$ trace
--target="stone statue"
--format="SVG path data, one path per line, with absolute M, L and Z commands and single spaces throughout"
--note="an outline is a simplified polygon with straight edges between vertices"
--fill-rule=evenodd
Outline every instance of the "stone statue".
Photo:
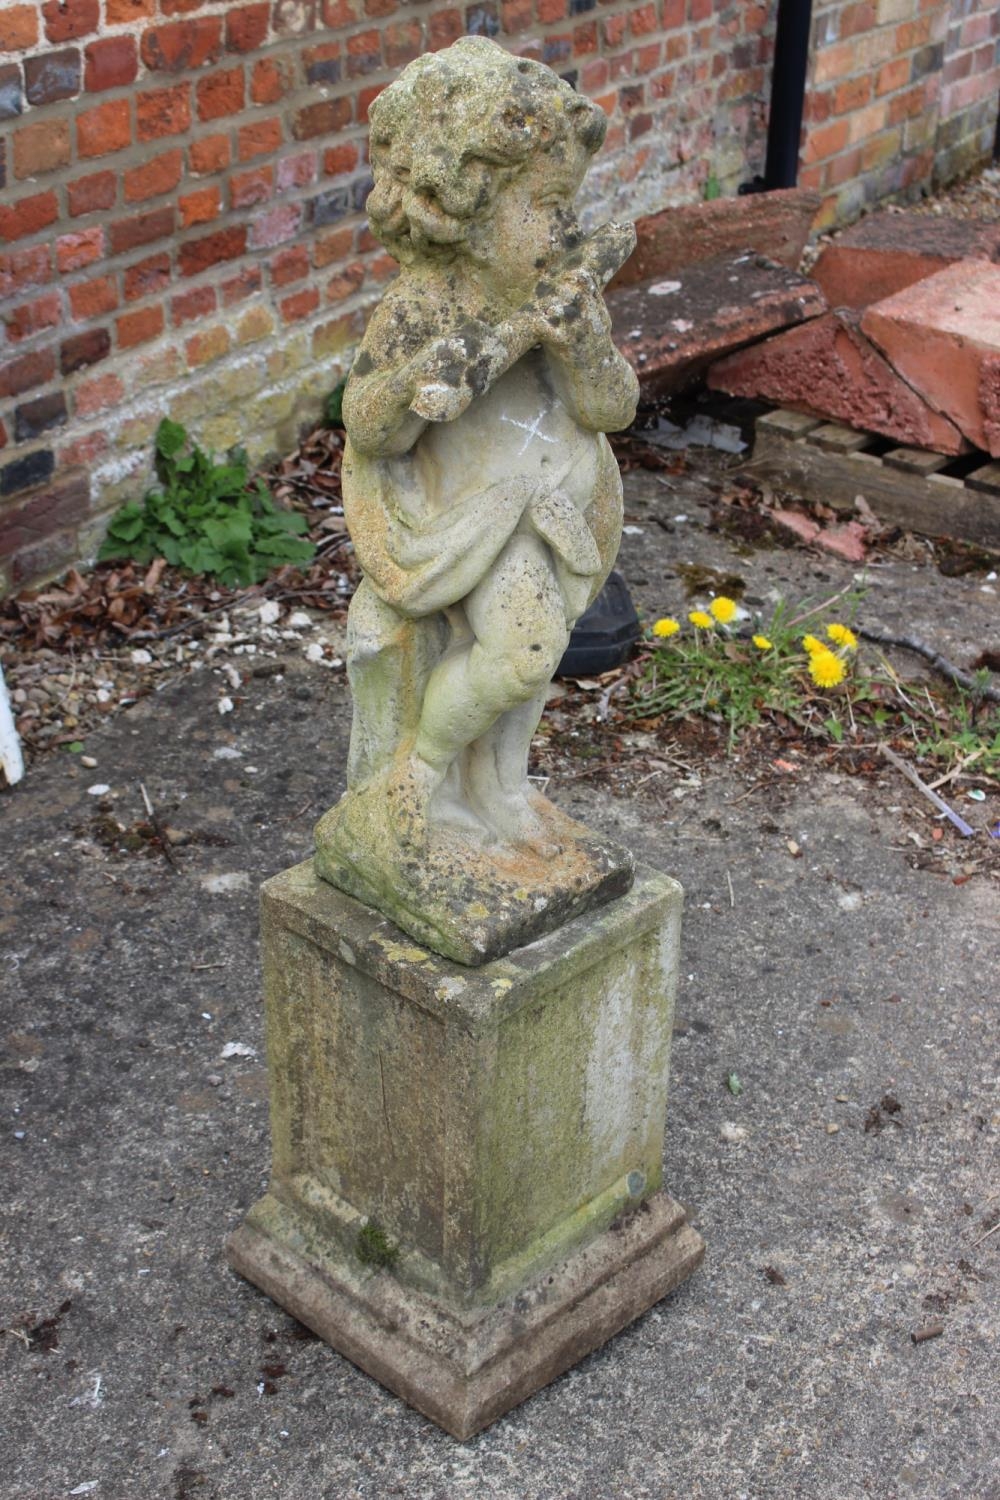
M 632 880 L 631 858 L 557 810 L 527 781 L 528 754 L 550 683 L 574 623 L 600 590 L 619 547 L 622 514 L 620 474 L 605 435 L 632 422 L 638 391 L 635 375 L 612 342 L 601 290 L 635 245 L 633 226 L 609 224 L 585 238 L 572 209 L 575 194 L 606 130 L 603 113 L 548 69 L 481 38 L 469 38 L 411 63 L 372 106 L 370 225 L 402 269 L 370 320 L 345 391 L 344 511 L 364 577 L 348 615 L 348 670 L 355 703 L 346 795 L 316 826 L 316 870 L 445 956 L 476 965 L 523 944 L 597 902 L 622 894 Z

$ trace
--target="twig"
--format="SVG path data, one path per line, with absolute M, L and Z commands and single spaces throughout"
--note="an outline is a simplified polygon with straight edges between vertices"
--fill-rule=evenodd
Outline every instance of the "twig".
M 817 614 L 827 610 L 836 602 L 855 589 L 856 585 L 852 584 L 840 590 L 828 599 L 822 601 L 818 604 L 806 610 L 787 622 L 785 628 L 790 629 Z
M 994 1226 L 972 1243 L 972 1248 L 976 1247 L 993 1234 L 1000 1230 L 1000 1220 Z
M 938 778 L 928 786 L 932 790 L 936 790 L 964 772 L 965 768 L 971 764 L 984 753 L 986 747 L 980 747 L 966 756 L 961 758 L 954 769 Z
M 146 812 L 156 834 L 161 851 L 170 867 L 176 873 L 180 872 L 175 858 L 164 826 L 150 799 L 144 784 L 140 782 L 139 786 Z
M 925 659 L 934 669 L 957 685 L 970 691 L 987 700 L 1000 703 L 1000 690 L 990 685 L 980 686 L 972 675 L 962 669 L 917 637 L 908 635 L 895 636 L 888 633 L 859 627 L 858 634 L 868 641 L 885 646 L 893 646 L 909 650 Z
M 735 899 L 733 885 L 729 870 L 726 869 L 725 873 L 728 889 L 731 909 L 735 909 Z
M 879 748 L 882 755 L 893 765 L 925 796 L 947 817 L 961 834 L 966 837 L 974 836 L 975 830 L 924 782 L 917 772 L 883 743 Z
M 944 1333 L 944 1324 L 940 1322 L 936 1322 L 914 1331 L 910 1335 L 912 1343 L 916 1345 L 940 1336 Z

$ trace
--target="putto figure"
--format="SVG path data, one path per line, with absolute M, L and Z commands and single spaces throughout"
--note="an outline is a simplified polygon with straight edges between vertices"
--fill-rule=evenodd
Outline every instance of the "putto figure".
M 366 205 L 372 230 L 402 267 L 368 325 L 345 392 L 344 511 L 364 577 L 349 611 L 348 666 L 355 706 L 346 795 L 317 825 L 316 870 L 436 950 L 465 963 L 482 963 L 531 940 L 588 907 L 627 890 L 633 876 L 630 857 L 558 811 L 528 782 L 528 755 L 549 685 L 574 623 L 600 590 L 620 545 L 621 477 L 604 433 L 629 425 L 638 399 L 635 375 L 613 344 L 601 291 L 635 245 L 632 226 L 609 224 L 585 238 L 571 207 L 590 158 L 605 137 L 604 114 L 541 64 L 511 56 L 485 38 L 469 38 L 412 62 L 371 108 L 371 154 L 375 185 Z

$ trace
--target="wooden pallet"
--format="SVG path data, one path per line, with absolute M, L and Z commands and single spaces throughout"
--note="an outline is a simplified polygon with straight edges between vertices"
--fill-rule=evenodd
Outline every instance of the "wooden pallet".
M 931 535 L 944 535 L 1000 550 L 1000 462 L 984 462 L 985 455 L 978 452 L 953 458 L 923 450 L 895 446 L 892 441 L 784 408 L 757 417 L 752 461 L 746 465 L 747 472 L 810 500 L 820 501 L 839 509 L 853 510 L 860 494 L 884 523 Z

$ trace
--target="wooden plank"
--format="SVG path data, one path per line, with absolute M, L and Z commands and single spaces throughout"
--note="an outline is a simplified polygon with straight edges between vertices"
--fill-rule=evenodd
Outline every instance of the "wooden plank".
M 830 452 L 845 454 L 867 447 L 872 440 L 871 434 L 860 432 L 838 423 L 824 423 L 810 432 L 808 436 L 809 444 Z
M 806 442 L 787 441 L 761 421 L 758 425 L 752 459 L 747 470 L 749 478 L 765 477 L 778 488 L 852 512 L 858 495 L 862 494 L 875 513 L 888 525 L 897 525 L 929 535 L 946 535 L 1000 550 L 1000 494 L 941 483 L 865 461 L 863 455 L 833 453 Z
M 757 420 L 757 429 L 764 427 L 767 431 L 790 438 L 803 437 L 821 424 L 821 419 L 807 414 L 787 409 L 779 409 Z
M 926 476 L 944 467 L 949 460 L 948 456 L 919 449 L 900 447 L 891 450 L 883 455 L 883 462 L 890 467 L 904 471 Z
M 966 484 L 974 490 L 981 490 L 989 494 L 1000 494 L 1000 463 L 991 463 L 977 469 L 966 477 Z

